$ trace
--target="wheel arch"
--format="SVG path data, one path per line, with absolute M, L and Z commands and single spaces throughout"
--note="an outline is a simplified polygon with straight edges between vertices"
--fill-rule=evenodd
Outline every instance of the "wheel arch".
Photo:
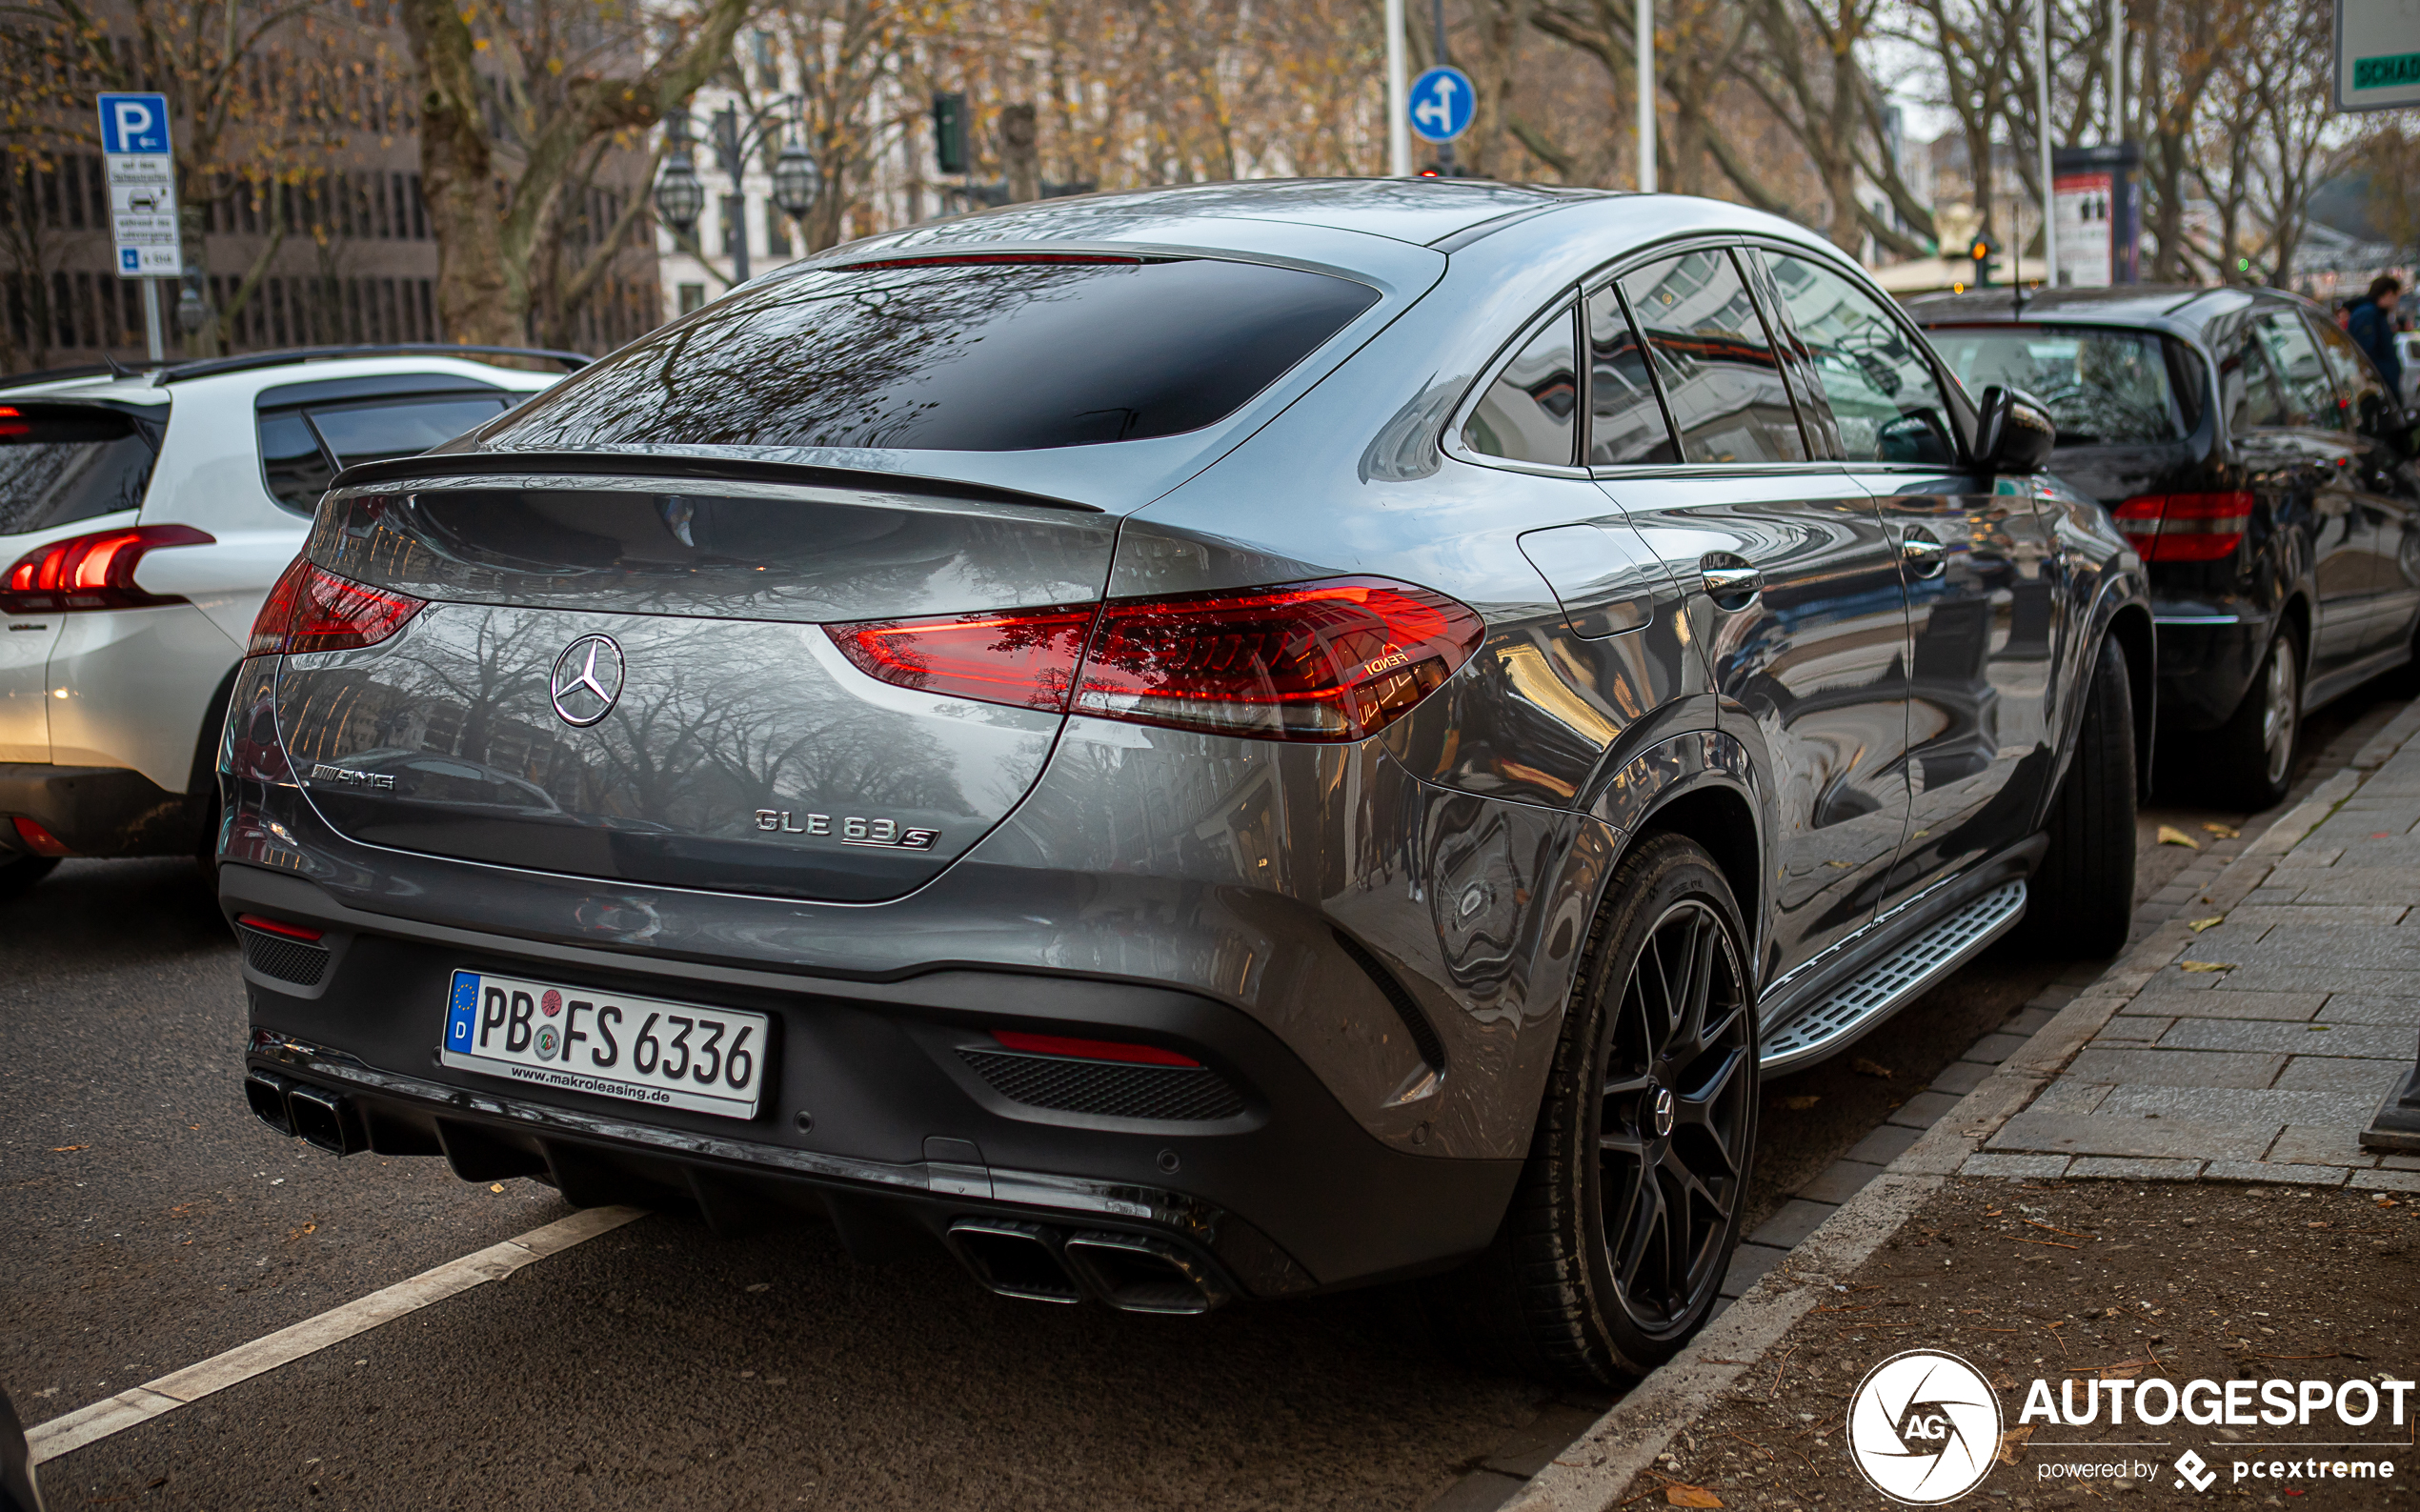
M 2137 801 L 2148 801 L 2156 729 L 2156 653 L 2155 631 L 2150 614 L 2139 603 L 2121 606 L 2112 616 L 2106 634 L 2118 644 L 2127 665 L 2133 718 Z
M 1701 730 L 1668 737 L 1637 754 L 1612 774 L 1589 811 L 1622 836 L 1607 877 L 1624 854 L 1644 838 L 1661 834 L 1682 835 L 1707 849 L 1730 886 L 1754 947 L 1763 945 L 1764 794 L 1750 752 L 1740 740 L 1719 730 Z

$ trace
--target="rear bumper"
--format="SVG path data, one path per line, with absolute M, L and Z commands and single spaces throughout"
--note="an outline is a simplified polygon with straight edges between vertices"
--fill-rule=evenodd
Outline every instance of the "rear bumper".
M 21 816 L 33 819 L 75 855 L 101 857 L 190 854 L 194 850 L 211 813 L 210 796 L 199 801 L 164 789 L 139 772 L 125 768 L 56 766 L 31 763 L 0 763 L 0 819 Z M 12 826 L 0 822 L 10 833 L 0 840 L 0 849 L 17 844 Z
M 1127 981 L 958 967 L 882 983 L 674 962 L 473 932 L 351 910 L 309 880 L 232 863 L 221 868 L 222 907 L 318 928 L 328 956 L 304 970 L 247 952 L 251 1067 L 347 1096 L 368 1148 L 385 1155 L 443 1155 L 465 1179 L 545 1175 L 575 1201 L 691 1200 L 719 1224 L 742 1224 L 776 1206 L 821 1209 L 860 1251 L 976 1217 L 1154 1237 L 1207 1258 L 1245 1294 L 1282 1295 L 1430 1269 L 1480 1250 L 1493 1236 L 1522 1162 L 1442 1158 L 1396 1151 L 1371 1135 L 1278 1037 L 1238 1009 L 1188 992 Z M 759 1113 L 746 1121 L 540 1087 L 436 1064 L 448 982 L 460 967 L 761 1011 L 776 1021 Z M 962 1055 L 1001 1026 L 1089 1038 L 1139 1038 L 1182 1049 L 1226 1080 L 1238 1097 L 1211 1119 L 1109 1117 L 1036 1105 L 1009 1097 Z
M 2162 731 L 2199 732 L 2214 729 L 2232 716 L 2251 683 L 2267 649 L 2272 627 L 2269 617 L 2246 615 L 2228 622 L 2163 615 L 2157 620 L 2159 719 Z

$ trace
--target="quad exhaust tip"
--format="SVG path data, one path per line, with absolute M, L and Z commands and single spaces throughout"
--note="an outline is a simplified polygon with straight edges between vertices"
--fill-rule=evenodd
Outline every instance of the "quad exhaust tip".
M 257 1118 L 280 1134 L 300 1138 L 316 1148 L 340 1157 L 367 1150 L 369 1144 L 360 1116 L 345 1096 L 300 1083 L 268 1072 L 254 1070 L 248 1073 L 243 1085 L 247 1103 Z
M 1043 1225 L 1012 1220 L 960 1219 L 944 1235 L 948 1248 L 984 1287 L 1002 1296 L 1062 1304 L 1078 1303 L 1090 1296 L 1122 1311 L 1172 1315 L 1204 1314 L 1229 1300 L 1230 1290 L 1209 1266 L 1173 1242 L 1152 1237 L 1104 1232 L 1061 1233 Z

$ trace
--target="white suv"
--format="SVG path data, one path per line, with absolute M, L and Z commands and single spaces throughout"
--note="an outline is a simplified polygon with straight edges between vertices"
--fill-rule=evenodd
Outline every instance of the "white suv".
M 203 360 L 131 376 L 106 373 L 0 386 L 0 897 L 36 882 L 62 856 L 209 855 L 216 813 L 215 745 L 232 679 L 260 601 L 302 546 L 318 498 L 337 471 L 351 464 L 418 453 L 482 423 L 559 377 L 433 351 L 373 355 L 338 349 Z M 576 366 L 575 353 L 525 353 Z

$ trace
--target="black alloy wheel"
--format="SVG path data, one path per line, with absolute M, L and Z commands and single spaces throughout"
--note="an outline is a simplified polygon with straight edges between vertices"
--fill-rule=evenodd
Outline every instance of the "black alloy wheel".
M 2218 799 L 2251 813 L 2266 811 L 2283 801 L 2290 787 L 2299 736 L 2302 651 L 2296 632 L 2289 625 L 2274 636 L 2234 716 L 2219 731 L 2215 776 Z
M 1600 1385 L 1633 1381 L 1671 1357 L 1710 1314 L 1738 1240 L 1753 1161 L 1760 1081 L 1759 1044 L 1746 935 L 1724 875 L 1697 842 L 1669 834 L 1642 838 L 1615 869 L 1578 965 L 1529 1156 L 1493 1246 L 1467 1267 L 1425 1286 L 1429 1313 L 1468 1358 L 1489 1368 Z
M 1634 959 L 1607 1041 L 1598 1113 L 1595 1202 L 1617 1298 L 1636 1329 L 1652 1338 L 1689 1326 L 1704 1294 L 1720 1281 L 1750 1158 L 1744 1142 L 1753 1127 L 1753 1036 L 1741 953 L 1722 917 L 1705 899 L 1690 897 L 1672 905 L 1651 929 Z

